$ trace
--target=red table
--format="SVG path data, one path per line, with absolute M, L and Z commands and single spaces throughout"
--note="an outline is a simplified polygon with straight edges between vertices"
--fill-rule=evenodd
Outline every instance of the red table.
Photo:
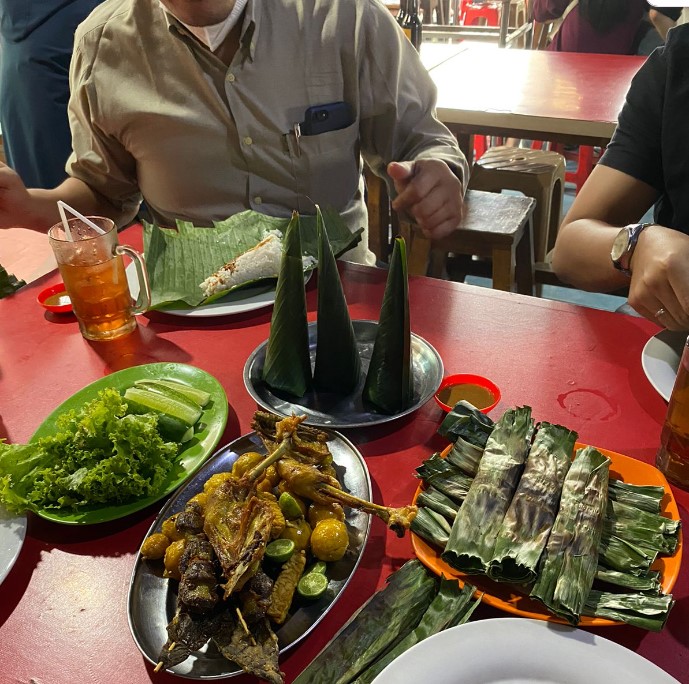
M 502 389 L 502 400 L 494 414 L 514 405 L 530 404 L 536 418 L 559 422 L 579 431 L 581 441 L 653 462 L 666 405 L 649 384 L 640 365 L 640 350 L 657 328 L 647 320 L 421 277 L 410 279 L 411 327 L 439 350 L 447 372 L 473 372 L 491 377 Z M 49 684 L 179 682 L 179 678 L 162 673 L 155 675 L 130 638 L 125 601 L 136 552 L 159 506 L 125 519 L 89 527 L 63 527 L 30 515 L 27 539 L 17 562 L 3 584 L 0 606 L 0 681 Z M 234 318 L 184 319 L 153 313 L 140 319 L 139 331 L 115 343 L 89 343 L 82 339 L 73 318 L 48 315 L 34 302 L 37 291 L 58 278 L 53 273 L 0 303 L 0 436 L 15 442 L 25 441 L 54 407 L 86 384 L 110 372 L 133 365 L 160 361 L 189 362 L 215 375 L 226 389 L 231 413 L 221 445 L 247 432 L 255 406 L 242 385 L 244 359 L 269 335 L 270 310 Z M 442 414 L 432 401 L 411 416 L 382 426 L 346 432 L 365 456 L 372 479 L 374 500 L 395 506 L 409 503 L 417 485 L 412 473 L 421 460 L 445 444 L 434 434 Z M 386 576 L 413 555 L 409 538 L 398 539 L 375 518 L 360 567 L 341 598 L 314 633 L 281 659 L 288 683 L 311 660 L 360 604 L 382 585 Z M 686 624 L 689 601 L 688 572 L 683 568 L 674 592 L 678 602 L 663 633 L 653 634 L 629 627 L 599 628 L 597 632 L 641 654 L 685 682 L 689 658 Z M 377 318 L 386 273 L 363 266 L 343 265 L 343 280 L 353 319 Z M 674 490 L 686 525 L 689 494 Z M 500 616 L 500 611 L 481 605 L 474 620 Z M 309 319 L 315 318 L 316 293 L 312 282 L 308 294 Z M 140 246 L 137 229 L 129 229 L 123 236 L 135 246 Z M 234 680 L 238 683 L 256 681 L 244 675 Z
M 610 140 L 632 78 L 646 58 L 634 56 L 552 52 L 545 50 L 500 49 L 494 46 L 474 43 L 437 65 L 430 68 L 429 72 L 438 89 L 437 114 L 439 119 L 461 137 L 476 134 L 521 138 L 587 145 L 606 145 Z

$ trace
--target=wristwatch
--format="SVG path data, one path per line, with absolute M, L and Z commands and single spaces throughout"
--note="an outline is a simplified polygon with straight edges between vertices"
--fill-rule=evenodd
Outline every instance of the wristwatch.
M 640 233 L 647 227 L 654 224 L 651 222 L 646 223 L 630 224 L 621 229 L 615 239 L 611 251 L 611 259 L 614 267 L 626 275 L 631 276 L 630 264 Z

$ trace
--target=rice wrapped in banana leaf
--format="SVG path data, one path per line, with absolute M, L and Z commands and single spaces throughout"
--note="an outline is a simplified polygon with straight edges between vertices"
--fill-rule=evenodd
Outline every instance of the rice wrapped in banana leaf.
M 586 598 L 582 614 L 593 617 L 597 617 L 619 621 L 651 631 L 660 631 L 664 626 L 668 618 L 669 613 L 675 602 L 671 595 L 649 595 L 637 593 L 622 594 L 592 590 Z
M 558 511 L 563 484 L 570 465 L 577 433 L 561 426 L 543 422 L 539 426 L 528 456 L 523 473 L 499 531 L 488 574 L 493 580 L 528 584 L 535 580 L 539 561 Z
M 363 390 L 363 399 L 385 414 L 398 413 L 409 407 L 413 401 L 414 387 L 412 368 L 411 339 L 408 291 L 408 274 L 406 244 L 403 238 L 396 238 L 394 244 L 373 350 Z
M 507 410 L 496 424 L 488 439 L 476 476 L 472 482 L 467 495 L 455 518 L 449 540 L 441 558 L 453 567 L 468 573 L 486 573 L 493 556 L 496 538 L 522 473 L 532 437 L 534 426 L 530 407 L 526 406 Z
M 285 234 L 282 261 L 276 289 L 276 294 L 263 369 L 263 379 L 270 388 L 300 398 L 312 387 L 312 376 L 308 337 L 308 328 L 298 212 L 294 212 Z
M 539 576 L 531 592 L 531 596 L 543 602 L 549 610 L 573 624 L 577 624 L 592 587 L 598 564 L 598 552 L 607 504 L 608 479 L 610 460 L 593 447 L 587 447 L 578 450 L 564 481 L 560 506 L 539 569 Z
M 330 244 L 320 209 L 317 205 L 317 229 L 319 242 L 318 255 L 318 291 L 316 356 L 314 374 L 314 386 L 320 390 L 345 395 L 352 393 L 358 384 L 361 371 L 361 363 L 353 328 L 335 259 Z

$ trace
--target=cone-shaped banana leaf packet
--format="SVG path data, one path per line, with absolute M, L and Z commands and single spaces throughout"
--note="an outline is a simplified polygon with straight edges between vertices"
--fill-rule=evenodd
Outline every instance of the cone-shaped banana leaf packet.
M 531 596 L 541 601 L 553 613 L 576 625 L 592 588 L 598 565 L 599 547 L 607 505 L 607 495 L 610 460 L 593 447 L 586 447 L 578 450 L 564 482 L 560 507 L 539 567 L 539 577 L 531 592 Z
M 558 510 L 565 477 L 570 466 L 577 433 L 563 426 L 542 422 L 539 426 L 529 452 L 525 468 L 499 531 L 488 573 L 492 580 L 528 584 L 536 579 L 539 560 L 545 547 Z
M 276 231 L 284 235 L 291 219 L 274 217 L 249 210 L 234 215 L 209 227 L 199 227 L 188 221 L 176 220 L 176 228 L 166 228 L 144 222 L 144 252 L 151 285 L 152 305 L 153 309 L 194 307 L 210 303 L 233 293 L 236 298 L 242 289 L 263 284 L 267 287 L 273 287 L 279 271 L 259 255 L 252 263 L 253 276 L 248 280 L 214 295 L 206 296 L 200 284 L 227 264 L 253 249 L 270 234 Z M 336 257 L 355 246 L 361 239 L 362 227 L 353 233 L 336 210 L 327 207 L 322 210 L 333 252 Z M 305 261 L 305 269 L 312 268 L 318 255 L 317 216 L 301 216 L 300 227 L 303 253 L 312 259 Z
M 497 536 L 523 470 L 533 434 L 534 424 L 529 406 L 506 410 L 496 423 L 487 441 L 476 476 L 471 483 L 468 493 L 456 516 L 448 543 L 441 558 L 453 567 L 468 573 L 485 573 L 492 558 Z M 439 483 L 434 481 L 435 486 L 440 488 Z
M 414 386 L 412 367 L 411 342 L 408 290 L 408 272 L 406 246 L 404 238 L 396 238 L 393 249 L 372 355 L 363 390 L 363 399 L 384 413 L 392 415 L 401 412 L 410 406 L 413 400 Z
M 314 374 L 314 387 L 319 390 L 344 395 L 352 394 L 358 384 L 361 371 L 361 363 L 353 328 L 339 274 L 336 261 L 329 242 L 320 208 L 316 205 L 317 231 L 319 243 L 318 250 L 318 288 L 316 356 Z
M 270 331 L 263 368 L 263 379 L 270 388 L 300 398 L 312 387 L 312 375 L 309 348 L 305 289 L 302 266 L 302 254 L 299 227 L 299 214 L 295 212 L 284 237 L 283 254 L 276 290 L 276 296 L 271 321 Z
M 7 272 L 5 268 L 0 265 L 0 298 L 2 298 L 11 295 L 25 285 L 26 285 L 25 281 L 19 279 L 14 275 Z
M 295 680 L 292 684 L 346 684 L 360 674 L 380 655 L 400 641 L 417 626 L 437 593 L 438 583 L 418 560 L 410 560 L 389 577 L 387 585 L 375 594 L 362 606 Z

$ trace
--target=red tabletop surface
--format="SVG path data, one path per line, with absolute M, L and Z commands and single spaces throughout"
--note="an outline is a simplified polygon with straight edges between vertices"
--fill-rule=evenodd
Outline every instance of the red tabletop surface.
M 503 397 L 494 414 L 514 405 L 531 405 L 535 418 L 564 424 L 578 431 L 583 442 L 617 451 L 653 464 L 666 404 L 647 381 L 640 363 L 641 349 L 658 328 L 644 319 L 422 277 L 409 280 L 412 329 L 433 345 L 443 358 L 446 372 L 469 372 L 488 376 L 500 386 Z M 19 558 L 2 585 L 0 608 L 0 681 L 49 684 L 121 682 L 129 684 L 182 681 L 170 674 L 154 673 L 132 640 L 127 619 L 127 592 L 137 549 L 161 506 L 157 505 L 128 518 L 93 526 L 61 526 L 29 514 L 28 533 Z M 248 355 L 269 336 L 270 310 L 234 317 L 191 319 L 153 313 L 140 318 L 138 331 L 116 342 L 89 343 L 80 336 L 74 317 L 48 314 L 34 301 L 38 291 L 59 278 L 53 273 L 0 302 L 0 436 L 14 442 L 27 441 L 44 418 L 61 402 L 87 384 L 115 370 L 139 364 L 163 361 L 190 363 L 214 375 L 224 385 L 231 408 L 221 445 L 249 431 L 255 404 L 243 387 L 242 370 Z M 432 400 L 411 416 L 378 427 L 348 430 L 345 434 L 358 446 L 370 470 L 374 501 L 395 506 L 408 504 L 416 488 L 414 469 L 423 459 L 446 444 L 435 432 L 443 414 Z M 376 518 L 359 567 L 341 598 L 314 632 L 280 660 L 288 682 L 311 660 L 355 610 L 382 584 L 387 576 L 413 555 L 409 538 L 398 539 Z M 689 669 L 689 580 L 683 567 L 674 591 L 677 603 L 664 630 L 657 634 L 626 626 L 599 628 L 594 631 L 637 652 L 685 683 Z M 341 275 L 353 319 L 377 319 L 386 275 L 383 270 L 344 264 Z M 315 277 L 308 287 L 309 320 L 316 318 Z M 673 489 L 686 525 L 689 494 Z M 503 616 L 498 610 L 481 605 L 472 620 Z M 127 229 L 121 240 L 140 247 L 139 229 Z M 244 675 L 233 680 L 239 684 L 256 680 Z
M 459 131 L 500 135 L 532 135 L 537 139 L 570 141 L 582 144 L 606 144 L 613 132 L 633 76 L 646 58 L 637 56 L 555 52 L 544 50 L 501 49 L 492 45 L 470 44 L 428 70 L 438 89 L 437 113 L 440 120 Z

